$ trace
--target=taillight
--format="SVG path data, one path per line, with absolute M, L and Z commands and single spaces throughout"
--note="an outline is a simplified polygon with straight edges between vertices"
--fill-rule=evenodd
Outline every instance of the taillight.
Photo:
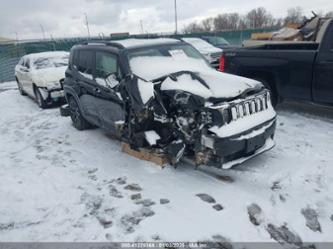
M 220 58 L 219 67 L 219 71 L 224 72 L 225 70 L 225 58 L 223 54 Z

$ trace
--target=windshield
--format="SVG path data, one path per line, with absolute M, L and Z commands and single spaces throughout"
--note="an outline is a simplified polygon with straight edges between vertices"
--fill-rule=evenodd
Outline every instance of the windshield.
M 214 44 L 212 45 L 218 45 L 216 46 L 223 45 L 229 45 L 229 42 L 223 38 L 221 37 L 213 36 L 209 36 L 211 37 L 206 37 L 210 43 Z
M 151 80 L 173 73 L 181 71 L 187 71 L 198 72 L 206 68 L 210 68 L 209 64 L 200 53 L 191 46 L 183 44 L 179 45 L 172 44 L 174 45 L 165 45 L 156 47 L 144 48 L 136 49 L 130 52 L 129 52 L 128 56 L 130 67 L 133 73 L 147 80 Z
M 49 68 L 54 68 L 67 66 L 68 64 L 68 55 L 64 55 L 66 56 L 45 57 L 43 57 L 35 59 L 33 63 L 34 68 L 37 70 Z
M 222 50 L 218 48 L 215 47 L 206 41 L 202 39 L 196 38 L 182 38 L 182 40 L 190 44 L 195 47 L 198 51 L 205 54 L 206 53 L 212 53 L 221 52 Z

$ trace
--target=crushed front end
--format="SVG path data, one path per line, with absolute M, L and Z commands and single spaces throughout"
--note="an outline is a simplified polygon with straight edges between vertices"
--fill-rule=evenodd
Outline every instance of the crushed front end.
M 133 79 L 137 84 L 131 84 L 130 92 L 136 92 L 136 97 L 132 98 L 131 115 L 128 121 L 130 128 L 128 141 L 132 147 L 145 147 L 157 152 L 168 155 L 171 163 L 175 164 L 183 158 L 189 159 L 196 165 L 207 165 L 225 168 L 229 168 L 272 148 L 274 144 L 273 140 L 275 129 L 276 114 L 271 104 L 269 91 L 263 88 L 257 89 L 244 97 L 238 96 L 232 100 L 212 101 L 184 90 L 163 88 L 163 83 L 171 80 L 176 82 L 180 75 L 191 75 L 191 80 L 200 80 L 196 75 L 188 72 L 183 72 L 158 79 L 153 82 L 145 82 L 140 79 Z M 149 90 L 142 99 L 143 89 L 147 90 L 147 86 Z M 135 99 L 137 104 L 133 105 Z M 146 101 L 137 101 L 141 99 Z M 200 85 L 204 86 L 204 82 Z
M 208 105 L 212 110 L 221 114 L 222 118 L 220 125 L 214 125 L 206 130 L 202 134 L 201 141 L 202 151 L 196 153 L 195 160 L 196 164 L 206 164 L 224 168 L 226 169 L 245 161 L 274 147 L 274 136 L 276 124 L 276 114 L 271 104 L 269 91 L 263 89 L 261 92 L 249 96 L 243 99 L 238 99 L 234 101 L 212 105 Z

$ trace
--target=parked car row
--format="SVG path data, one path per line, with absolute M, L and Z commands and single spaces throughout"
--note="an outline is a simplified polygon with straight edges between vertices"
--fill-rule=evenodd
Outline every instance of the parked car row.
M 74 46 L 71 50 L 63 84 L 64 96 L 68 104 L 68 110 L 74 126 L 79 130 L 97 126 L 111 133 L 130 145 L 133 149 L 146 148 L 154 152 L 167 155 L 173 165 L 183 158 L 190 159 L 195 165 L 210 165 L 218 167 L 229 168 L 272 148 L 274 144 L 273 140 L 275 131 L 276 115 L 271 103 L 269 91 L 259 81 L 220 72 L 214 69 L 200 52 L 188 43 L 174 39 L 159 38 L 161 39 L 131 39 L 109 42 L 88 42 Z M 29 84 L 37 98 L 38 92 L 47 91 L 50 89 L 44 85 L 39 85 L 34 82 Z M 21 78 L 17 76 L 19 87 Z M 34 64 L 35 59 L 28 63 Z M 28 56 L 21 61 L 27 61 Z

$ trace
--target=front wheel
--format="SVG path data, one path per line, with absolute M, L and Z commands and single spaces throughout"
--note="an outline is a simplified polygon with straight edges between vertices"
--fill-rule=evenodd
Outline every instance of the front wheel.
M 39 88 L 36 87 L 34 91 L 35 92 L 35 96 L 36 100 L 37 103 L 40 108 L 45 109 L 47 106 L 47 104 L 45 100 L 44 100 L 40 91 Z
M 75 128 L 79 130 L 84 130 L 90 128 L 91 125 L 86 121 L 82 115 L 77 102 L 74 97 L 70 97 L 68 102 L 70 114 L 71 119 Z

